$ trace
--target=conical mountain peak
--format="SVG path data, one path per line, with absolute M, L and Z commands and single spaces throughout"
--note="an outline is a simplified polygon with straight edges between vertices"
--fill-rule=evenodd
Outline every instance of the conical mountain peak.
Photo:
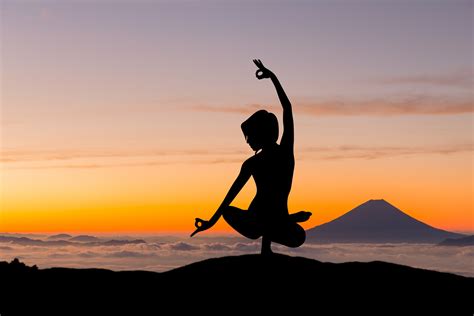
M 332 221 L 308 230 L 308 239 L 315 242 L 369 242 L 374 243 L 397 242 L 404 242 L 437 243 L 447 238 L 453 238 L 462 237 L 462 235 L 434 228 L 410 216 L 390 203 L 383 199 L 372 199 L 356 207 L 350 211 Z

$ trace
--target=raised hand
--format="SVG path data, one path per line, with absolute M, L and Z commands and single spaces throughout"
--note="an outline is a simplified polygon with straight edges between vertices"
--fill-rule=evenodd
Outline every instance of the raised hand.
M 256 75 L 257 79 L 262 80 L 260 79 L 270 78 L 274 75 L 273 72 L 266 68 L 261 61 L 262 60 L 256 59 L 252 60 L 259 69 L 256 71 Z
M 196 218 L 195 220 L 195 224 L 196 230 L 189 236 L 192 237 L 198 233 L 208 229 L 212 227 L 213 226 L 209 221 L 203 220 L 199 218 Z

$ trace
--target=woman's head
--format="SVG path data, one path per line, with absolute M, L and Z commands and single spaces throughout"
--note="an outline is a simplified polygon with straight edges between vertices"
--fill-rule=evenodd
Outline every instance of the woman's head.
M 277 141 L 279 132 L 278 121 L 275 115 L 265 110 L 259 110 L 252 115 L 245 121 L 241 124 L 241 128 L 247 141 L 247 142 L 254 151 L 261 149 L 266 145 L 274 143 Z

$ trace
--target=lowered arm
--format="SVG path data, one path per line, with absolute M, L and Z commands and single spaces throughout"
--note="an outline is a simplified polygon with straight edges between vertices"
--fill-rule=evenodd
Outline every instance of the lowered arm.
M 195 218 L 195 225 L 196 229 L 191 235 L 191 237 L 197 233 L 208 229 L 212 227 L 220 218 L 225 208 L 229 206 L 230 204 L 241 190 L 248 180 L 251 175 L 247 162 L 244 162 L 241 169 L 239 174 L 226 195 L 223 201 L 219 207 L 209 221 L 206 221 L 199 218 Z

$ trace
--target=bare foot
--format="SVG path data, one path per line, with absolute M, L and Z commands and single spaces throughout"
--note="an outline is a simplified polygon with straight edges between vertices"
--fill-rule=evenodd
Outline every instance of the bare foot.
M 290 219 L 295 222 L 304 222 L 308 220 L 312 214 L 311 212 L 301 211 L 293 214 L 290 214 Z

